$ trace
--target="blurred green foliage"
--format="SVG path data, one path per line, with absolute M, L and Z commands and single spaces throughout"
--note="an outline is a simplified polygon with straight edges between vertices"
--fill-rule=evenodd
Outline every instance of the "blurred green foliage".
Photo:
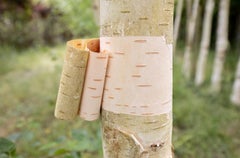
M 63 1 L 55 0 L 51 0 L 51 6 L 55 6 L 58 10 L 61 10 L 63 14 L 61 18 L 66 26 L 68 30 L 70 30 L 73 36 L 76 37 L 82 37 L 86 36 L 90 37 L 99 35 L 98 34 L 98 28 L 94 21 L 93 13 L 92 2 L 91 0 L 73 0 Z
M 38 0 L 32 1 L 31 0 L 15 1 L 14 0 L 8 1 L 5 0 L 0 2 L 0 32 L 0 43 L 6 45 L 13 45 L 16 47 L 25 48 L 31 46 L 41 45 L 45 44 L 50 45 L 69 40 L 72 38 L 82 38 L 88 36 L 97 36 L 98 32 L 98 27 L 94 22 L 92 6 L 92 0 L 72 0 L 64 1 L 54 0 L 42 1 Z
M 0 136 L 0 157 L 2 158 L 7 157 L 5 158 L 10 157 L 16 156 L 15 155 L 16 149 L 15 144 L 11 141 L 5 138 L 1 138 Z

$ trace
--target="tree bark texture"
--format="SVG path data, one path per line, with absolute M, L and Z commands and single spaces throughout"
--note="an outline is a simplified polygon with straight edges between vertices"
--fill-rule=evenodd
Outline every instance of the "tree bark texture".
M 109 60 L 105 86 L 102 111 L 102 126 L 104 158 L 172 158 L 171 144 L 172 126 L 172 110 L 159 114 L 154 114 L 150 113 L 140 114 L 133 112 L 127 112 L 128 109 L 139 107 L 148 110 L 147 106 L 140 107 L 139 105 L 133 106 L 126 104 L 107 105 L 117 99 L 122 102 L 125 100 L 138 102 L 139 99 L 146 99 L 152 95 L 157 95 L 152 93 L 147 94 L 142 88 L 155 88 L 147 84 L 139 84 L 136 86 L 127 82 L 121 82 L 126 79 L 128 70 L 137 70 L 136 72 L 148 73 L 146 69 L 149 65 L 141 64 L 134 65 L 135 69 L 131 65 L 128 53 L 134 53 L 146 48 L 142 46 L 142 49 L 130 52 L 116 52 L 109 55 Z M 112 44 L 119 46 L 119 48 L 124 47 L 132 48 L 138 44 L 144 44 L 144 42 L 148 48 L 148 39 L 152 37 L 158 39 L 159 37 L 165 39 L 164 41 L 165 45 L 172 45 L 173 39 L 173 12 L 174 4 L 173 0 L 115 0 L 100 0 L 100 33 L 101 49 L 108 45 L 110 49 Z M 136 40 L 128 43 L 123 41 L 122 42 L 108 41 L 106 40 L 113 39 L 120 41 L 125 38 L 128 39 L 140 38 L 140 40 Z M 138 74 L 133 74 L 132 77 L 138 83 L 140 76 L 142 81 L 151 76 L 142 76 Z M 124 94 L 118 95 L 119 90 L 128 93 L 137 94 L 134 95 L 123 97 Z M 117 63 L 122 66 L 115 67 L 116 71 L 112 72 L 116 63 L 113 62 L 121 57 L 121 62 Z M 169 96 L 172 100 L 172 84 L 167 84 L 170 91 Z M 146 55 L 156 55 L 160 52 L 152 51 L 150 52 L 146 52 Z M 166 76 L 168 80 L 172 83 L 172 73 L 168 73 Z M 140 90 L 147 95 L 140 98 L 137 96 Z M 112 110 L 108 107 L 116 108 L 120 111 L 125 111 L 125 113 Z M 170 64 L 168 68 L 172 69 L 170 65 L 172 65 L 172 60 L 170 60 L 165 62 Z M 168 104 L 171 110 L 172 101 L 169 99 Z M 118 81 L 123 87 L 110 87 L 113 86 L 117 86 Z M 136 62 L 140 57 L 136 53 Z M 160 104 L 156 108 L 156 110 L 162 107 Z M 153 70 L 157 73 L 159 68 Z M 162 94 L 157 94 L 161 99 Z M 111 93 L 115 95 L 110 96 Z
M 192 51 L 194 38 L 196 25 L 198 11 L 199 5 L 199 1 L 201 0 L 194 0 L 193 6 L 192 9 L 190 18 L 188 24 L 187 36 L 187 40 L 185 49 L 183 63 L 183 74 L 186 79 L 190 79 L 191 75 L 192 63 L 191 59 L 192 57 Z
M 205 5 L 205 11 L 203 24 L 202 33 L 202 37 L 201 41 L 200 52 L 198 57 L 197 66 L 196 70 L 195 83 L 198 87 L 200 85 L 204 82 L 205 76 L 205 69 L 207 61 L 208 51 L 209 53 L 209 47 L 211 39 L 212 22 L 215 0 L 208 0 Z
M 174 48 L 173 52 L 175 52 L 175 49 L 177 44 L 177 40 L 178 38 L 180 25 L 182 16 L 183 4 L 184 0 L 178 0 L 177 3 L 176 13 L 174 23 Z
M 235 81 L 234 81 L 232 93 L 231 98 L 232 103 L 240 106 L 240 56 L 239 58 L 236 72 Z
M 85 40 L 72 40 L 67 42 L 67 49 L 64 60 L 64 64 L 62 73 L 60 83 L 57 100 L 56 103 L 55 113 L 55 117 L 60 119 L 69 120 L 73 119 L 77 116 L 78 116 L 80 100 L 81 99 L 82 91 L 84 83 L 85 73 L 87 67 L 87 63 L 89 55 L 89 52 L 84 49 L 86 47 L 87 41 Z
M 221 0 L 219 4 L 218 23 L 217 35 L 216 48 L 216 53 L 213 66 L 213 72 L 211 78 L 211 85 L 213 90 L 217 92 L 220 91 L 221 87 L 222 74 L 226 53 L 228 46 L 228 32 L 229 16 L 229 12 L 230 0 Z

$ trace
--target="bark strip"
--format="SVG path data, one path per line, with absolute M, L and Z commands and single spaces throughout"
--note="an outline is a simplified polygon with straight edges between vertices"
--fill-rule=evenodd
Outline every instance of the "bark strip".
M 88 51 L 85 51 L 86 43 L 86 41 L 82 40 L 74 40 L 67 42 L 67 50 L 65 56 L 63 69 L 61 77 L 60 83 L 57 100 L 56 102 L 55 113 L 55 117 L 59 119 L 68 120 L 74 119 L 78 114 L 79 110 L 79 105 L 81 97 L 84 80 L 85 72 L 87 65 L 87 64 L 89 53 Z
M 100 47 L 99 39 L 95 40 L 92 40 L 88 42 L 87 47 L 88 48 L 90 52 L 89 57 L 84 86 L 83 93 L 81 101 L 80 114 L 79 114 L 81 118 L 88 121 L 92 121 L 98 119 L 100 115 L 100 110 L 102 101 L 104 82 L 105 84 L 105 78 L 107 66 L 108 58 L 108 53 L 106 52 L 100 52 L 100 50 L 99 45 Z

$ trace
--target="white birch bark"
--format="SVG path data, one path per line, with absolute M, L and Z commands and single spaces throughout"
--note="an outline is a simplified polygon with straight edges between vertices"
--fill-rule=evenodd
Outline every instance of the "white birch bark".
M 221 0 L 219 4 L 218 23 L 217 34 L 216 49 L 216 53 L 213 66 L 213 72 L 211 78 L 211 84 L 212 90 L 216 91 L 216 92 L 220 91 L 221 87 L 222 74 L 223 70 L 226 53 L 228 46 L 228 32 L 229 16 L 229 12 L 230 0 Z
M 183 4 L 184 0 L 178 0 L 177 2 L 176 17 L 175 15 L 174 26 L 174 48 L 173 52 L 175 52 L 176 44 L 177 46 L 177 41 L 179 33 L 179 29 L 181 21 L 182 16 Z
M 186 79 L 190 79 L 191 75 L 192 63 L 191 58 L 193 44 L 195 32 L 197 16 L 198 13 L 199 3 L 200 0 L 194 0 L 193 7 L 192 6 L 191 16 L 189 20 L 187 28 L 188 28 L 187 33 L 187 40 L 184 54 L 183 65 L 183 74 Z
M 207 2 L 205 8 L 204 20 L 203 24 L 202 33 L 202 37 L 201 41 L 200 52 L 198 58 L 196 72 L 195 80 L 195 84 L 198 86 L 202 84 L 205 78 L 205 70 L 207 59 L 208 54 L 209 50 L 210 40 L 211 42 L 211 36 L 212 22 L 215 0 L 207 0 Z
M 233 86 L 231 97 L 231 101 L 232 103 L 237 105 L 240 106 L 240 56 L 239 58 L 236 72 L 235 80 Z
M 123 51 L 113 53 L 108 57 L 110 58 L 107 73 L 104 93 L 102 113 L 102 125 L 104 158 L 172 158 L 171 147 L 172 119 L 172 111 L 166 113 L 153 115 L 150 113 L 146 113 L 146 115 L 130 114 L 138 111 L 129 111 L 125 113 L 118 112 L 110 109 L 118 109 L 121 111 L 138 107 L 139 105 L 134 103 L 139 101 L 138 92 L 139 89 L 148 96 L 141 96 L 146 99 L 156 95 L 152 93 L 147 93 L 141 89 L 155 88 L 153 86 L 136 83 L 139 81 L 147 81 L 145 77 L 150 77 L 158 72 L 159 68 L 152 69 L 153 73 L 149 76 L 142 74 L 133 74 L 130 82 L 123 82 L 129 76 L 126 72 L 141 73 L 148 73 L 145 68 L 152 64 L 137 63 L 137 65 L 130 61 L 141 59 L 148 61 L 137 53 L 135 57 L 130 54 L 135 53 L 142 49 L 134 51 L 136 44 L 147 43 L 148 39 L 152 39 L 153 36 L 157 38 L 162 37 L 165 39 L 165 46 L 172 45 L 173 39 L 173 10 L 174 4 L 173 0 L 117 0 L 100 0 L 100 19 L 101 49 L 107 47 L 112 49 L 124 47 Z M 154 51 L 145 53 L 148 57 L 162 53 Z M 167 76 L 168 81 L 172 81 L 171 73 L 162 76 Z M 136 93 L 136 95 L 125 96 L 122 92 L 131 93 Z M 129 99 L 135 106 L 123 102 Z M 169 60 L 165 62 L 171 65 L 173 60 Z M 131 41 L 135 38 L 142 38 L 142 40 Z M 134 49 L 130 52 L 124 52 L 124 50 Z M 141 106 L 148 111 L 148 106 Z M 116 101 L 119 101 L 119 104 L 111 104 Z M 134 84 L 130 84 L 134 80 L 138 81 Z M 168 87 L 171 93 L 171 83 Z M 125 38 L 129 43 L 121 40 Z M 116 62 L 116 60 L 122 60 L 122 62 Z M 169 56 L 172 53 L 164 55 Z M 162 108 L 159 105 L 157 109 Z M 147 44 L 144 49 L 149 46 Z M 171 68 L 167 70 L 171 72 Z M 171 100 L 169 104 L 171 107 Z M 137 84 L 138 88 L 134 85 Z M 160 96 L 165 94 L 159 94 Z

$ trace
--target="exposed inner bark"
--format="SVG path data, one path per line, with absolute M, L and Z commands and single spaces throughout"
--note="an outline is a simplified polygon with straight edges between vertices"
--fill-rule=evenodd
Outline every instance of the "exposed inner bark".
M 98 53 L 99 51 L 100 53 L 100 40 L 98 39 L 93 39 L 87 42 L 87 47 L 90 51 Z

